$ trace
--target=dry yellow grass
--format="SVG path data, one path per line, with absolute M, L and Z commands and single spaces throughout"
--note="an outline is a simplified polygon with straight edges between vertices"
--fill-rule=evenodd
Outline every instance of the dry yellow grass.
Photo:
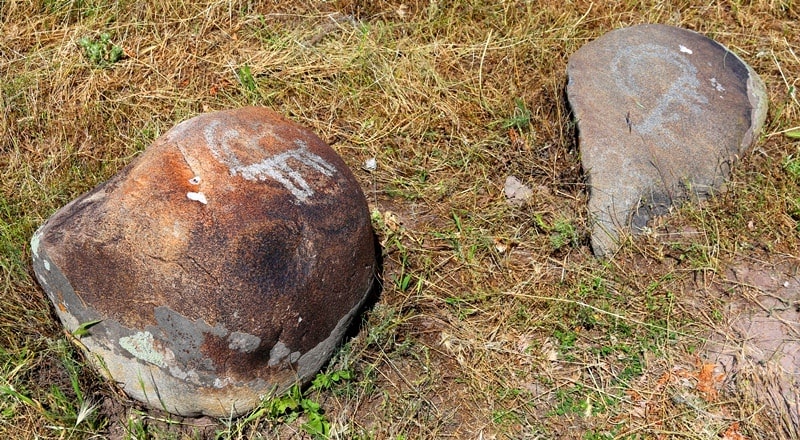
M 698 388 L 703 361 L 696 356 L 709 329 L 722 324 L 723 298 L 714 293 L 728 264 L 737 259 L 797 262 L 800 182 L 781 166 L 800 146 L 781 132 L 800 125 L 797 85 L 800 74 L 800 8 L 792 1 L 715 2 L 463 1 L 337 1 L 323 2 L 39 0 L 0 0 L 0 207 L 0 438 L 304 438 L 303 418 L 255 416 L 246 421 L 184 420 L 141 410 L 109 384 L 82 367 L 81 355 L 71 348 L 31 275 L 28 241 L 35 228 L 59 207 L 112 175 L 168 128 L 198 113 L 253 104 L 268 106 L 310 127 L 337 150 L 360 179 L 371 206 L 385 255 L 382 294 L 354 338 L 337 354 L 327 371 L 349 370 L 353 377 L 322 391 L 306 392 L 324 408 L 334 438 L 577 438 L 719 438 L 735 429 L 749 439 L 774 438 L 773 419 L 744 389 L 722 389 L 713 401 Z M 586 196 L 573 125 L 563 96 L 567 58 L 583 44 L 613 29 L 647 22 L 667 23 L 699 31 L 728 46 L 754 67 L 767 84 L 771 105 L 764 136 L 736 168 L 726 194 L 699 206 L 687 206 L 655 225 L 656 234 L 630 242 L 612 261 L 595 261 L 587 245 Z M 507 205 L 501 192 L 504 179 L 513 174 L 536 191 L 533 203 L 521 209 Z M 676 242 L 666 232 L 688 228 L 698 233 Z M 101 48 L 101 58 L 89 59 L 85 42 Z M 124 50 L 121 60 L 111 60 L 113 45 Z M 362 164 L 375 157 L 378 169 L 368 172 Z

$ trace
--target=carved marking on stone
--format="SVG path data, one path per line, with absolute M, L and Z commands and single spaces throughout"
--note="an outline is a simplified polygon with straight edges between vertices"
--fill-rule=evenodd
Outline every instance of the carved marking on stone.
M 697 78 L 697 70 L 684 55 L 674 52 L 663 46 L 652 44 L 643 44 L 630 50 L 637 53 L 637 57 L 632 57 L 622 51 L 613 58 L 611 66 L 618 87 L 629 92 L 633 98 L 644 96 L 651 90 L 650 72 L 646 66 L 669 64 L 676 68 L 677 74 L 667 89 L 658 99 L 650 112 L 643 117 L 641 121 L 632 126 L 641 134 L 647 136 L 660 147 L 667 148 L 677 143 L 677 139 L 670 130 L 670 126 L 688 117 L 699 117 L 704 110 L 700 106 L 708 103 L 707 98 L 699 93 L 700 82 Z M 690 49 L 682 47 L 681 52 L 691 53 Z
M 219 161 L 228 167 L 232 176 L 240 175 L 247 180 L 265 180 L 269 178 L 278 182 L 291 192 L 297 200 L 304 202 L 310 197 L 314 195 L 314 191 L 299 171 L 292 167 L 291 162 L 297 162 L 318 172 L 327 177 L 331 177 L 336 171 L 335 167 L 317 155 L 308 150 L 308 146 L 301 140 L 293 141 L 298 148 L 280 153 L 256 163 L 244 164 L 231 147 L 233 141 L 243 143 L 246 148 L 253 151 L 259 151 L 259 142 L 264 136 L 258 138 L 241 136 L 238 130 L 232 129 L 219 130 L 220 121 L 213 121 L 204 130 L 205 140 L 212 155 Z

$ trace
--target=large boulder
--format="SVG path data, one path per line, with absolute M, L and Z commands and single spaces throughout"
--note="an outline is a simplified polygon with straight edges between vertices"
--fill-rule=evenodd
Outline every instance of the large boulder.
M 57 211 L 32 237 L 33 268 L 64 326 L 72 332 L 82 324 L 99 320 L 81 340 L 105 371 L 131 396 L 153 407 L 181 415 L 237 416 L 254 408 L 261 398 L 312 378 L 329 358 L 372 287 L 376 268 L 376 256 L 368 209 L 360 186 L 341 158 L 316 135 L 265 108 L 247 108 L 201 115 L 175 126 L 114 177 Z
M 621 234 L 641 232 L 653 216 L 666 213 L 675 204 L 692 197 L 704 198 L 719 190 L 729 174 L 732 165 L 756 139 L 766 117 L 767 99 L 763 82 L 747 64 L 720 44 L 698 33 L 666 25 L 648 24 L 613 31 L 583 46 L 569 58 L 567 93 L 577 123 L 582 164 L 590 187 L 589 212 L 592 222 L 592 247 L 596 255 L 607 255 L 616 251 Z

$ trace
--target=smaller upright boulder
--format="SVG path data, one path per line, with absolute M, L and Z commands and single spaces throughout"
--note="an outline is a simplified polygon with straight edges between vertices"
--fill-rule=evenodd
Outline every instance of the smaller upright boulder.
M 665 25 L 647 24 L 613 31 L 582 47 L 569 58 L 567 93 L 578 127 L 580 152 L 590 188 L 589 211 L 592 221 L 592 246 L 595 254 L 601 256 L 616 252 L 620 233 L 640 232 L 654 215 L 664 214 L 678 202 L 694 196 L 703 198 L 719 190 L 728 176 L 734 162 L 750 147 L 760 130 L 766 117 L 767 99 L 764 84 L 752 68 L 722 45 L 698 33 Z
M 101 371 L 110 375 L 130 396 L 155 408 L 186 416 L 206 415 L 221 417 L 240 415 L 254 408 L 263 397 L 311 379 L 332 354 L 374 283 L 376 257 L 369 213 L 361 187 L 340 157 L 314 134 L 265 108 L 246 108 L 197 116 L 172 128 L 118 174 L 59 210 L 33 235 L 32 244 L 34 272 L 65 327 L 72 332 L 84 322 L 99 321 L 81 341 L 102 363 Z

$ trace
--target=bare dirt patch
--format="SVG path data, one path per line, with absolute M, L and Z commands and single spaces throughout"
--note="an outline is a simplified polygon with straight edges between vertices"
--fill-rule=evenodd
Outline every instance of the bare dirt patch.
M 724 276 L 715 286 L 715 290 L 725 302 L 721 321 L 707 342 L 705 349 L 707 358 L 718 366 L 719 373 L 724 375 L 724 385 L 735 389 L 746 399 L 751 399 L 763 409 L 756 414 L 769 426 L 774 427 L 776 438 L 785 439 L 798 438 L 800 434 L 800 339 L 800 279 L 798 275 L 798 258 L 791 256 L 780 258 L 773 256 L 771 262 L 743 259 L 736 261 L 724 272 Z

